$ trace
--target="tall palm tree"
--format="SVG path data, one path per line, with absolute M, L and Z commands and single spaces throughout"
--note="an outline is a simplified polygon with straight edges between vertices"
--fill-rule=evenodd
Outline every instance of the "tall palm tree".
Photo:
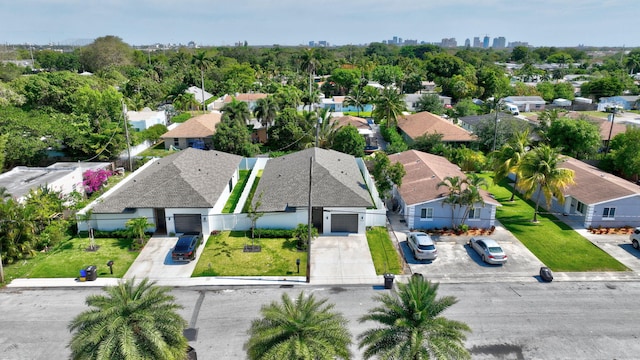
M 517 183 L 518 179 L 517 170 L 523 158 L 529 149 L 530 144 L 529 131 L 525 129 L 525 131 L 516 133 L 513 139 L 506 144 L 502 146 L 502 148 L 492 153 L 494 176 L 493 181 L 495 185 L 507 177 L 511 173 L 515 173 L 515 182 Z M 514 201 L 514 198 L 516 190 L 514 186 L 511 197 L 509 201 Z
M 340 313 L 333 311 L 333 304 L 325 304 L 328 299 L 318 300 L 312 295 L 306 296 L 302 291 L 296 299 L 291 299 L 285 292 L 282 296 L 282 303 L 274 302 L 261 308 L 262 317 L 252 321 L 251 327 L 247 333 L 251 336 L 245 346 L 250 360 L 268 359 L 311 360 L 324 359 L 351 359 L 349 347 L 352 338 L 346 327 L 347 321 Z
M 472 208 L 479 204 L 484 208 L 485 202 L 480 192 L 481 188 L 488 189 L 488 184 L 485 178 L 478 175 L 478 174 L 473 173 L 468 175 L 466 179 L 462 182 L 467 186 L 462 191 L 460 199 L 460 204 L 464 209 L 460 224 L 464 223 L 468 217 Z
M 122 281 L 116 286 L 108 286 L 104 288 L 105 294 L 88 295 L 85 302 L 91 309 L 82 312 L 71 321 L 68 327 L 74 333 L 69 345 L 73 359 L 94 359 L 99 360 L 122 359 L 169 359 L 184 360 L 187 348 L 187 339 L 182 335 L 187 322 L 175 311 L 182 307 L 175 303 L 175 298 L 169 294 L 170 288 L 156 286 L 146 278 L 135 285 L 135 279 L 128 281 Z
M 378 97 L 374 101 L 375 107 L 372 114 L 374 118 L 379 121 L 386 121 L 388 126 L 395 128 L 397 124 L 397 118 L 401 116 L 403 111 L 406 111 L 406 104 L 403 99 L 403 95 L 395 89 L 390 87 L 385 87 L 380 93 Z
M 552 196 L 556 198 L 560 204 L 564 203 L 563 189 L 569 185 L 574 184 L 574 171 L 572 170 L 558 167 L 563 160 L 559 151 L 547 145 L 542 145 L 527 153 L 518 168 L 519 179 L 516 186 L 524 191 L 525 197 L 530 198 L 537 191 L 535 208 L 533 222 L 537 222 L 537 218 L 540 196 L 542 195 L 545 197 L 547 208 L 550 207 Z
M 457 227 L 455 220 L 455 214 L 457 206 L 462 206 L 461 199 L 464 181 L 465 180 L 458 176 L 447 176 L 440 182 L 436 185 L 437 189 L 443 186 L 447 187 L 447 194 L 442 203 L 443 205 L 448 204 L 451 208 L 451 221 L 453 227 Z
M 229 118 L 233 120 L 237 121 L 242 124 L 247 125 L 251 118 L 251 111 L 250 111 L 247 103 L 243 101 L 240 101 L 234 98 L 233 97 L 231 102 L 224 105 L 221 110 L 224 113 L 228 114 Z
M 309 95 L 310 99 L 313 89 L 313 75 L 315 71 L 319 65 L 318 53 L 316 52 L 314 48 L 306 48 L 300 58 L 301 62 L 301 67 L 308 72 L 309 76 Z
M 360 111 L 364 109 L 367 104 L 370 104 L 373 99 L 371 95 L 371 92 L 367 90 L 366 84 L 362 85 L 354 87 L 345 98 L 343 103 L 348 106 L 352 106 L 356 107 L 357 111 L 357 116 L 360 117 Z
M 276 117 L 279 110 L 278 106 L 273 97 L 270 95 L 268 96 L 257 100 L 256 105 L 254 109 L 254 115 L 267 130 L 273 123 Z
M 213 64 L 213 60 L 205 51 L 201 51 L 193 55 L 192 62 L 200 71 L 201 77 L 202 104 L 203 108 L 203 113 L 206 112 L 205 96 L 204 81 L 204 72 Z
M 379 327 L 367 330 L 359 336 L 359 347 L 365 349 L 363 358 L 398 359 L 411 360 L 434 359 L 469 359 L 470 355 L 464 346 L 465 332 L 471 331 L 467 324 L 442 317 L 441 313 L 458 301 L 454 296 L 442 297 L 436 300 L 438 284 L 425 280 L 421 277 L 411 277 L 407 284 L 398 283 L 398 293 L 386 293 L 375 298 L 382 304 L 370 310 L 368 314 L 360 318 L 360 322 L 373 321 L 378 323 Z

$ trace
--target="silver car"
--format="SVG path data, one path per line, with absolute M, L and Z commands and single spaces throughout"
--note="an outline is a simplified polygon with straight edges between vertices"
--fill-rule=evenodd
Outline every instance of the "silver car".
M 469 246 L 475 250 L 481 257 L 483 262 L 490 264 L 502 264 L 507 262 L 507 255 L 500 246 L 495 240 L 489 238 L 477 237 L 472 237 L 469 242 Z
M 407 242 L 409 247 L 412 251 L 415 259 L 420 260 L 435 260 L 437 257 L 437 250 L 434 242 L 429 235 L 423 232 L 410 232 L 407 236 Z
M 636 227 L 630 235 L 630 239 L 632 243 L 633 248 L 638 249 L 640 249 L 640 227 Z

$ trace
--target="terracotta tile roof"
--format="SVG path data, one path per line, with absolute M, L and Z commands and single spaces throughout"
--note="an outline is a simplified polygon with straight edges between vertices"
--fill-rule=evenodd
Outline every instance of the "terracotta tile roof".
M 399 189 L 400 194 L 407 205 L 418 204 L 442 198 L 446 196 L 448 188 L 444 187 L 437 188 L 437 184 L 444 180 L 447 176 L 452 177 L 458 176 L 462 178 L 467 176 L 460 170 L 458 166 L 450 162 L 444 157 L 414 150 L 409 150 L 399 153 L 389 155 L 389 159 L 393 163 L 399 162 L 403 164 L 406 174 L 403 178 L 401 187 Z M 486 191 L 482 190 L 481 191 L 485 203 L 499 205 L 497 201 L 490 197 Z
M 217 112 L 213 112 L 197 116 L 188 120 L 182 124 L 162 135 L 161 138 L 201 138 L 210 137 L 214 134 L 216 125 L 221 121 L 221 113 Z
M 269 95 L 268 94 L 262 93 L 240 93 L 242 94 L 229 95 L 225 95 L 224 99 L 224 103 L 228 103 L 232 102 L 234 98 L 238 101 L 249 102 L 256 101 L 259 99 L 265 98 Z
M 366 119 L 358 117 L 352 116 L 340 116 L 342 117 L 338 117 L 331 119 L 334 121 L 338 122 L 338 127 L 346 126 L 350 124 L 354 126 L 358 129 L 363 129 L 370 130 L 370 127 Z
M 607 173 L 593 166 L 573 158 L 567 157 L 565 161 L 561 164 L 561 167 L 573 170 L 575 173 L 574 178 L 575 184 L 568 186 L 563 193 L 576 199 L 583 203 L 590 205 L 636 195 L 640 195 L 640 186 L 617 176 Z
M 425 134 L 439 133 L 443 135 L 443 141 L 448 142 L 464 142 L 475 141 L 476 139 L 472 134 L 460 127 L 446 120 L 441 117 L 428 112 L 420 112 L 415 114 L 404 116 L 398 118 L 398 127 L 408 136 L 413 139 Z

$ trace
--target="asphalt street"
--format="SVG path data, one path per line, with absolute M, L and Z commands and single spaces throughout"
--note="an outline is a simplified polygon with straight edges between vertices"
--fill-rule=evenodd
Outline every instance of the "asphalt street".
M 637 309 L 640 296 L 640 282 L 614 282 L 490 283 L 440 284 L 439 296 L 455 295 L 460 301 L 444 313 L 446 317 L 466 322 L 474 331 L 468 335 L 466 344 L 474 359 L 637 359 L 639 352 L 640 314 Z M 349 327 L 354 339 L 373 323 L 358 323 L 358 318 L 375 305 L 373 297 L 389 290 L 368 286 L 301 286 L 287 288 L 271 287 L 198 287 L 172 290 L 178 303 L 185 307 L 179 312 L 190 325 L 194 338 L 190 343 L 197 351 L 199 359 L 245 359 L 244 345 L 251 320 L 257 317 L 261 306 L 280 299 L 283 292 L 295 296 L 302 290 L 328 300 L 349 320 Z M 102 292 L 98 289 L 14 289 L 6 288 L 0 291 L 0 308 L 3 314 L 0 320 L 0 359 L 65 359 L 70 355 L 67 346 L 71 336 L 66 326 L 72 318 L 87 308 L 83 301 L 87 295 Z M 361 351 L 353 344 L 354 359 L 362 359 Z

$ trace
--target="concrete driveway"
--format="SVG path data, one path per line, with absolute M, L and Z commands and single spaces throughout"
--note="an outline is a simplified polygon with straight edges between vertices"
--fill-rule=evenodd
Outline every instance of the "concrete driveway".
M 366 238 L 365 234 L 351 234 L 343 236 L 321 236 L 312 241 L 311 246 L 311 284 L 377 284 L 375 283 L 383 284 L 382 276 L 377 276 Z
M 152 237 L 144 247 L 132 265 L 124 276 L 125 280 L 135 277 L 139 279 L 147 277 L 153 280 L 162 280 L 184 278 L 189 278 L 195 268 L 198 259 L 204 247 L 205 241 L 202 241 L 197 251 L 195 260 L 190 262 L 174 262 L 171 257 L 171 251 L 175 245 L 178 237 Z

